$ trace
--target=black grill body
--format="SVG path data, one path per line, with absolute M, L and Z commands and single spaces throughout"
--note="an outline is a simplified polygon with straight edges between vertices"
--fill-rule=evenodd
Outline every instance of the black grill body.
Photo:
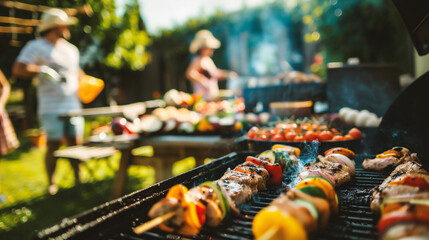
M 71 218 L 64 219 L 61 223 L 41 231 L 36 235 L 34 239 L 152 239 L 253 239 L 252 229 L 252 222 L 255 215 L 263 208 L 269 205 L 271 201 L 282 193 L 290 179 L 286 176 L 283 187 L 271 188 L 254 196 L 252 200 L 240 207 L 241 215 L 232 217 L 221 226 L 214 228 L 203 228 L 199 235 L 190 238 L 164 232 L 156 228 L 141 235 L 134 235 L 132 228 L 148 220 L 147 214 L 151 206 L 163 197 L 171 186 L 181 183 L 189 187 L 198 185 L 208 180 L 215 180 L 220 178 L 228 168 L 232 168 L 244 161 L 247 156 L 256 154 L 252 152 L 240 152 L 227 155 L 210 163 L 196 168 L 190 171 L 131 194 L 110 202 Z M 372 172 L 362 169 L 361 164 L 366 155 L 356 155 L 356 175 L 354 180 L 337 190 L 340 204 L 339 216 L 331 220 L 326 230 L 311 239 L 377 239 L 376 228 L 377 219 L 371 212 L 369 207 L 371 199 L 371 189 L 381 183 L 388 176 L 381 173 Z M 290 177 L 296 177 L 296 173 Z

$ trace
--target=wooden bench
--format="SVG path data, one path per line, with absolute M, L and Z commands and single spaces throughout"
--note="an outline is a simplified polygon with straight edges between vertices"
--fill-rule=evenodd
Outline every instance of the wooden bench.
M 107 159 L 115 154 L 120 151 L 113 147 L 103 147 L 93 146 L 75 145 L 77 146 L 72 146 L 61 149 L 54 152 L 54 157 L 58 159 L 61 158 L 66 159 L 70 161 L 78 161 L 81 163 L 86 163 L 91 160 L 96 160 Z M 109 168 L 113 169 L 108 160 L 106 163 L 109 167 Z M 91 175 L 93 175 L 91 168 L 87 167 L 87 168 Z

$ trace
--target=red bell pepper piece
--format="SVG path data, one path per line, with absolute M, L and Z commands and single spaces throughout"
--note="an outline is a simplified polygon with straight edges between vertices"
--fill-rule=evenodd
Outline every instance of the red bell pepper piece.
M 403 175 L 389 183 L 391 185 L 405 185 L 417 187 L 424 190 L 429 190 L 429 183 L 427 182 L 426 182 L 425 178 L 418 176 L 413 176 Z
M 281 185 L 282 183 L 282 170 L 280 164 L 276 163 L 273 164 L 255 157 L 249 156 L 246 159 L 246 161 L 251 162 L 257 165 L 265 167 L 269 173 L 271 177 L 270 178 L 270 182 L 268 182 L 272 185 Z
M 203 225 L 204 225 L 204 224 L 206 220 L 206 214 L 205 216 L 206 210 L 206 206 L 202 203 L 199 201 L 196 204 L 196 210 L 200 224 Z
M 235 171 L 247 174 L 258 174 L 255 172 L 244 170 L 238 167 L 237 167 L 233 169 L 235 170 L 233 171 Z

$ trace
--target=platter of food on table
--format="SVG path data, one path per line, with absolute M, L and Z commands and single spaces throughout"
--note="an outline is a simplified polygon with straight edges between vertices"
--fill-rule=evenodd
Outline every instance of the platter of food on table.
M 332 126 L 335 125 L 328 122 L 308 119 L 297 120 L 290 120 L 282 121 L 271 124 L 271 126 L 254 126 L 249 129 L 246 135 L 248 144 L 250 150 L 259 150 L 267 148 L 279 143 L 300 147 L 305 147 L 316 143 L 320 145 L 319 148 L 321 152 L 336 146 L 340 146 L 349 148 L 358 152 L 364 135 L 359 128 L 354 127 L 350 128 L 339 127 L 339 128 Z

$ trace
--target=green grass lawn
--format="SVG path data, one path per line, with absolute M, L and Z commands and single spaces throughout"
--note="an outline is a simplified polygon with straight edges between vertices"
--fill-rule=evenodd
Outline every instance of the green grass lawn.
M 45 149 L 29 148 L 27 143 L 22 142 L 22 147 L 7 156 L 0 159 L 0 239 L 15 240 L 31 239 L 37 231 L 58 223 L 65 217 L 70 217 L 109 201 L 114 175 L 119 165 L 120 153 L 108 159 L 110 166 L 103 160 L 90 162 L 81 167 L 83 184 L 75 186 L 73 172 L 67 160 L 60 159 L 57 166 L 56 179 L 60 189 L 56 195 L 52 196 L 47 193 L 47 181 L 45 173 L 43 160 Z M 154 172 L 153 168 L 144 166 L 131 166 L 128 171 L 129 175 L 128 180 L 124 194 L 132 192 L 149 186 L 155 183 Z M 187 159 L 175 165 L 173 169 L 174 174 L 186 171 L 196 165 L 194 161 Z M 92 169 L 92 175 L 88 170 Z

